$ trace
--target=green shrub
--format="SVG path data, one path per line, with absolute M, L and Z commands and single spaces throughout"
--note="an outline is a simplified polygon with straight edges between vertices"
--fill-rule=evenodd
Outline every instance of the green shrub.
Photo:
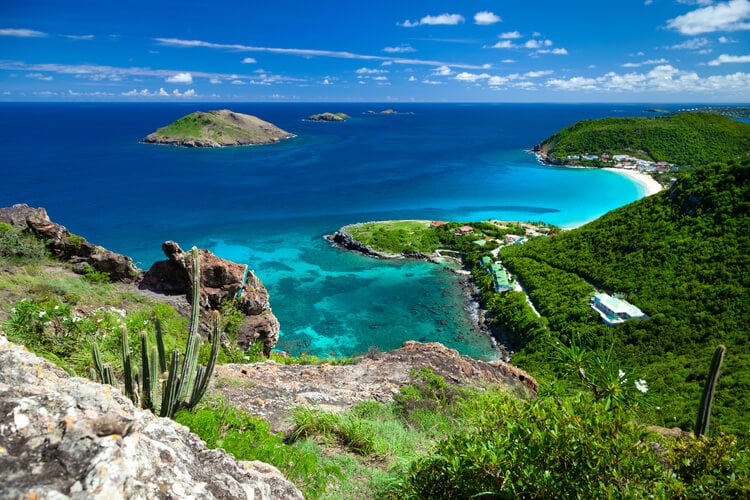
M 222 448 L 240 460 L 259 460 L 273 465 L 280 469 L 285 476 L 292 481 L 309 497 L 315 498 L 323 493 L 332 479 L 341 478 L 341 472 L 339 468 L 326 461 L 315 451 L 308 450 L 301 446 L 290 446 L 285 444 L 281 435 L 272 433 L 266 422 L 234 407 L 222 400 L 214 400 L 201 403 L 194 413 L 183 410 L 174 415 L 177 422 L 187 426 L 204 440 L 210 448 Z
M 14 262 L 22 262 L 25 264 L 31 264 L 40 262 L 49 256 L 49 254 L 42 240 L 35 235 L 27 231 L 11 226 L 5 222 L 0 229 L 0 258 L 8 259 Z

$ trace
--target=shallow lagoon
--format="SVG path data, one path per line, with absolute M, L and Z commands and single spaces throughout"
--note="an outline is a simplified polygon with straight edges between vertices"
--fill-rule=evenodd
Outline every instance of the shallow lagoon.
M 424 262 L 379 261 L 332 248 L 322 237 L 346 224 L 361 221 L 407 218 L 473 221 L 489 219 L 544 221 L 565 226 L 578 225 L 641 197 L 643 190 L 629 179 L 611 172 L 545 167 L 525 150 L 560 128 L 579 119 L 605 116 L 645 114 L 646 105 L 624 105 L 262 104 L 232 104 L 232 110 L 256 115 L 298 135 L 274 146 L 197 150 L 140 144 L 139 139 L 156 128 L 194 110 L 218 109 L 220 105 L 104 104 L 3 104 L 0 144 L 6 157 L 0 204 L 26 203 L 46 208 L 51 218 L 99 245 L 131 256 L 142 269 L 161 259 L 160 243 L 172 239 L 186 249 L 195 244 L 232 260 L 248 263 L 269 289 L 272 308 L 282 324 L 278 349 L 298 354 L 305 351 L 324 356 L 358 354 L 373 348 L 385 350 L 399 347 L 406 340 L 438 341 L 475 357 L 495 357 L 488 338 L 474 334 L 455 275 Z M 323 111 L 345 112 L 353 117 L 345 123 L 305 122 L 304 116 Z M 397 115 L 367 114 L 387 107 L 397 109 Z

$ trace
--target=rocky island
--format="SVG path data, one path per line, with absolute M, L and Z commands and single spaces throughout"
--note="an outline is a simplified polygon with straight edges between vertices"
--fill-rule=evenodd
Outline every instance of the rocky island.
M 278 127 L 255 116 L 239 113 L 224 109 L 205 112 L 197 111 L 185 116 L 166 126 L 160 128 L 143 139 L 144 143 L 164 144 L 188 147 L 214 147 L 270 144 L 295 136 Z
M 337 113 L 327 112 L 311 115 L 306 118 L 307 121 L 313 121 L 336 122 L 340 122 L 344 121 L 349 118 L 349 115 L 341 112 Z

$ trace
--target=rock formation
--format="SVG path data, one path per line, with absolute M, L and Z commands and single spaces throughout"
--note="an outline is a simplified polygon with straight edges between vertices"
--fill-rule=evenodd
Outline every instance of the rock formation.
M 301 493 L 272 466 L 257 462 L 239 462 L 221 449 L 208 450 L 203 442 L 185 427 L 137 408 L 118 391 L 86 379 L 70 377 L 52 364 L 9 342 L 0 333 L 0 498 L 92 498 L 97 499 L 150 498 L 302 499 Z
M 188 147 L 214 147 L 269 144 L 292 137 L 294 135 L 254 116 L 225 110 L 191 113 L 166 126 L 161 128 L 145 137 L 142 142 L 173 145 Z
M 51 221 L 44 208 L 34 208 L 24 204 L 20 204 L 0 209 L 0 222 L 5 222 L 18 227 L 26 227 L 46 240 L 47 247 L 55 257 L 73 264 L 73 270 L 82 274 L 86 271 L 88 266 L 96 271 L 108 273 L 112 281 L 133 282 L 140 276 L 140 271 L 134 264 L 131 258 L 108 250 L 102 247 L 89 243 L 85 238 L 71 233 L 63 226 Z
M 421 343 L 409 341 L 396 351 L 369 353 L 350 365 L 285 365 L 270 361 L 246 365 L 218 365 L 214 371 L 213 389 L 222 393 L 236 406 L 267 421 L 274 432 L 288 432 L 293 426 L 289 419 L 289 410 L 296 405 L 303 404 L 321 407 L 326 410 L 340 411 L 366 400 L 389 401 L 399 392 L 399 388 L 414 383 L 413 371 L 426 366 L 451 384 L 476 387 L 485 384 L 498 384 L 523 395 L 535 396 L 539 387 L 535 379 L 521 369 L 502 361 L 487 362 L 473 359 L 438 343 Z
M 244 265 L 238 264 L 216 256 L 207 250 L 199 250 L 200 274 L 200 303 L 202 311 L 219 310 L 230 300 L 243 315 L 243 320 L 239 326 L 239 335 L 236 342 L 245 349 L 252 343 L 258 341 L 263 343 L 265 355 L 268 355 L 277 342 L 279 333 L 279 322 L 271 311 L 268 292 L 257 277 Z M 153 291 L 170 294 L 185 294 L 189 300 L 192 296 L 190 273 L 191 265 L 190 255 L 182 250 L 178 244 L 172 241 L 163 242 L 162 249 L 169 260 L 156 262 L 144 275 L 139 286 Z
M 340 113 L 324 112 L 325 113 L 315 114 L 311 115 L 306 118 L 309 121 L 340 122 L 350 118 L 347 114 L 339 112 Z

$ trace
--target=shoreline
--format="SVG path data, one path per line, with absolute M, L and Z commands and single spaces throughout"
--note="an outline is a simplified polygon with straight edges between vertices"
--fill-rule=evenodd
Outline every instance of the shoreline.
M 651 176 L 647 174 L 634 170 L 619 168 L 605 167 L 600 169 L 603 170 L 617 173 L 629 178 L 639 185 L 643 192 L 642 197 L 650 196 L 659 192 L 665 189 L 662 185 Z

